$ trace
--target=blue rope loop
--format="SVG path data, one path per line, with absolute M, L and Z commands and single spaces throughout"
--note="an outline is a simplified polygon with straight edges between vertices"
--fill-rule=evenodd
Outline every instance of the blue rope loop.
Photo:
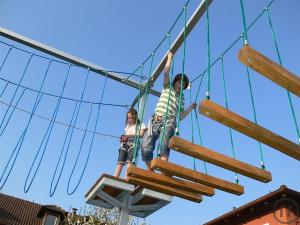
M 18 83 L 17 86 L 16 90 L 14 92 L 13 97 L 12 97 L 8 106 L 6 110 L 3 118 L 0 125 L 1 132 L 3 132 L 2 126 L 3 126 L 4 121 L 5 121 L 12 104 L 15 98 L 20 87 L 22 81 L 26 73 L 33 56 L 33 54 L 31 54 L 26 64 L 26 66 Z M 14 111 L 15 110 L 13 110 L 8 117 L 10 118 L 12 115 Z
M 1 186 L 0 189 L 4 186 L 10 174 L 18 156 L 23 142 L 32 118 L 34 114 L 34 113 L 38 106 L 42 98 L 42 94 L 39 93 L 36 97 L 34 105 L 30 115 L 30 117 L 24 130 L 17 143 L 14 148 L 14 149 L 7 163 L 3 173 L 2 174 L 0 181 L 0 183 L 2 179 L 7 170 L 10 163 L 15 153 L 15 156 L 13 160 L 13 161 L 5 179 L 5 180 Z M 46 70 L 44 74 L 44 77 L 40 87 L 40 91 L 41 91 L 44 84 L 45 79 L 48 73 L 50 65 L 51 65 L 51 59 Z
M 24 186 L 24 191 L 26 194 L 29 190 L 35 178 L 40 166 L 47 148 L 48 142 L 50 138 L 55 122 L 59 109 L 61 103 L 61 99 L 64 93 L 66 84 L 70 73 L 71 65 L 72 64 L 69 64 L 67 74 L 64 81 L 63 87 L 61 91 L 60 96 L 58 100 L 50 122 L 48 126 L 45 134 L 36 153 L 28 173 L 26 179 Z M 41 151 L 41 155 L 38 161 L 37 160 L 37 165 L 35 169 L 33 168 L 39 155 Z M 30 176 L 32 173 L 33 170 L 33 174 L 31 179 L 30 180 Z
M 90 143 L 88 154 L 81 174 L 79 179 L 77 183 L 72 191 L 70 191 L 70 182 L 72 178 L 75 168 L 77 164 L 78 160 L 82 147 L 84 141 L 87 128 L 87 127 L 89 123 L 90 115 L 87 123 L 84 136 L 81 143 L 80 149 L 77 156 L 76 161 L 73 168 L 68 181 L 67 190 L 68 195 L 72 195 L 77 189 L 81 181 L 87 166 L 92 148 L 96 131 L 97 126 L 98 124 L 101 106 L 101 104 L 103 100 L 104 95 L 107 82 L 108 73 L 106 71 L 106 75 L 103 88 L 101 95 L 100 102 L 99 106 L 98 104 L 97 115 L 95 125 L 93 131 L 92 139 Z M 91 111 L 90 112 L 91 114 Z
M 49 192 L 49 196 L 52 197 L 54 194 L 56 190 L 62 174 L 63 170 L 65 166 L 66 159 L 69 151 L 71 141 L 73 136 L 74 128 L 75 128 L 79 113 L 82 103 L 86 88 L 87 83 L 89 76 L 90 70 L 88 67 L 83 89 L 77 110 L 76 109 L 77 105 L 77 101 L 75 107 L 74 112 L 76 111 L 76 114 L 74 122 L 73 121 L 72 123 L 74 114 L 73 115 L 68 128 L 67 134 L 64 141 L 56 167 L 54 172 L 53 175 Z M 65 147 L 66 144 L 67 148 L 66 146 L 66 149 L 63 160 L 62 165 L 58 173 L 58 177 L 54 185 L 54 189 L 53 186 L 53 185 L 57 172 Z M 68 137 L 69 132 L 71 127 L 72 127 L 70 135 L 68 139 Z M 67 143 L 67 138 L 68 140 L 69 141 Z

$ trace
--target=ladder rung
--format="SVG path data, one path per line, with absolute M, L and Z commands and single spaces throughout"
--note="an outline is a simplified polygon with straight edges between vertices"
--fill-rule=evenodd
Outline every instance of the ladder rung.
M 300 78 L 290 72 L 284 68 L 283 68 L 278 64 L 271 60 L 266 57 L 249 46 L 245 45 L 239 52 L 238 56 L 240 61 L 247 66 L 251 67 L 254 70 L 276 83 L 280 86 L 300 97 Z
M 271 173 L 267 171 L 253 166 L 222 154 L 203 147 L 177 137 L 172 137 L 169 142 L 169 147 L 175 150 L 184 154 L 189 155 L 195 158 L 200 159 L 224 168 L 238 173 L 257 180 L 263 182 L 267 182 L 271 181 Z
M 223 107 L 209 100 L 203 100 L 198 110 L 204 115 L 208 117 L 242 133 L 277 150 L 298 160 L 300 160 L 300 146 L 262 127 L 250 121 L 231 111 L 230 111 Z
M 130 177 L 128 177 L 128 182 L 133 183 L 131 184 L 139 185 L 145 188 L 146 188 L 163 193 L 167 194 L 168 195 L 176 196 L 190 201 L 196 202 L 198 203 L 202 201 L 202 196 L 189 192 L 170 187 L 160 184 L 148 181 L 141 179 Z
M 154 173 L 154 172 L 142 169 L 132 166 L 130 166 L 127 171 L 127 176 L 144 180 L 156 183 L 159 183 L 168 186 L 197 194 L 202 194 L 208 196 L 213 196 L 214 194 L 214 189 L 210 187 L 205 186 L 201 184 L 193 183 L 195 182 L 186 181 L 179 179 L 167 176 L 163 174 Z
M 227 192 L 237 195 L 240 195 L 244 193 L 244 187 L 238 184 L 232 183 L 228 181 L 218 178 L 190 169 L 181 166 L 165 161 L 159 159 L 155 159 L 151 161 L 151 168 L 154 169 L 179 177 L 199 183 Z

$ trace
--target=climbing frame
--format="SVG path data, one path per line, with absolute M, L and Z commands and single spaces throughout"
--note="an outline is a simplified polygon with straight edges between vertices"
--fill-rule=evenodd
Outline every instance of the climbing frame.
M 248 45 L 244 45 L 242 49 L 239 52 L 238 57 L 241 62 L 264 76 L 269 79 L 276 83 L 280 86 L 300 97 L 300 78 L 295 75 L 278 64 L 271 60 L 266 57 L 252 48 Z
M 193 143 L 177 137 L 172 137 L 169 142 L 169 147 L 174 150 L 193 157 L 216 165 L 224 168 L 238 173 L 254 179 L 263 182 L 268 182 L 272 180 L 271 173 L 267 171 L 253 166 L 222 154 L 211 150 L 207 148 L 197 145 Z
M 227 126 L 240 132 L 261 142 L 277 150 L 298 160 L 300 160 L 300 146 L 264 128 L 260 126 L 225 108 L 209 100 L 205 100 L 201 102 L 199 108 L 199 112 L 208 117 Z

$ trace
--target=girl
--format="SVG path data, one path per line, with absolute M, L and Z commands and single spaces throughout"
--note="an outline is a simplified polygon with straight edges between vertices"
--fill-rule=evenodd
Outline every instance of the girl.
M 145 124 L 141 122 L 140 121 L 137 117 L 137 112 L 134 108 L 130 108 L 130 109 L 127 113 L 127 115 L 125 125 L 126 125 L 125 130 L 125 134 L 120 137 L 120 146 L 118 160 L 117 166 L 115 170 L 115 177 L 119 177 L 123 167 L 126 162 L 128 168 L 129 164 L 132 162 L 134 150 L 135 135 L 138 130 L 136 132 L 136 128 L 137 126 L 137 130 L 140 126 L 139 138 L 143 138 L 146 128 Z M 125 178 L 126 180 L 126 175 Z

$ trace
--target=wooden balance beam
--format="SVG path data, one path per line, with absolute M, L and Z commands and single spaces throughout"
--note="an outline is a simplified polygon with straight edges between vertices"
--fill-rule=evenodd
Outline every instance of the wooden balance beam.
M 276 83 L 280 86 L 300 97 L 300 78 L 290 72 L 276 63 L 250 47 L 249 45 L 244 45 L 242 49 L 239 52 L 238 57 L 241 62 L 264 76 L 269 79 Z
M 271 173 L 267 171 L 237 160 L 222 154 L 192 143 L 192 142 L 187 141 L 177 137 L 172 137 L 169 142 L 169 146 L 170 148 L 182 153 L 205 161 L 216 165 L 224 168 L 238 173 L 246 176 L 266 183 L 272 180 Z
M 154 169 L 167 173 L 171 175 L 179 177 L 199 183 L 227 192 L 237 195 L 240 195 L 244 193 L 244 187 L 240 185 L 223 180 L 200 172 L 196 171 L 165 161 L 159 159 L 155 159 L 151 161 L 151 168 Z
M 199 107 L 199 111 L 204 115 L 227 126 L 255 139 L 258 141 L 263 143 L 277 150 L 298 160 L 300 160 L 300 146 L 272 132 L 250 121 L 231 111 L 230 111 L 223 107 L 209 100 L 203 100 Z
M 142 169 L 132 166 L 131 165 L 128 169 L 127 176 L 129 177 L 141 179 L 152 182 L 157 183 L 175 188 L 186 191 L 191 192 L 195 194 L 202 194 L 208 196 L 213 196 L 214 194 L 214 189 L 210 187 L 203 185 L 175 178 L 170 177 L 163 174 L 154 173 L 154 172 Z
M 127 179 L 129 183 L 142 186 L 142 187 L 146 188 L 163 193 L 168 195 L 175 196 L 191 201 L 196 202 L 198 203 L 202 201 L 202 196 L 189 192 L 177 189 L 177 188 L 167 186 L 163 185 L 162 184 L 144 180 L 142 179 L 130 177 L 127 178 Z

